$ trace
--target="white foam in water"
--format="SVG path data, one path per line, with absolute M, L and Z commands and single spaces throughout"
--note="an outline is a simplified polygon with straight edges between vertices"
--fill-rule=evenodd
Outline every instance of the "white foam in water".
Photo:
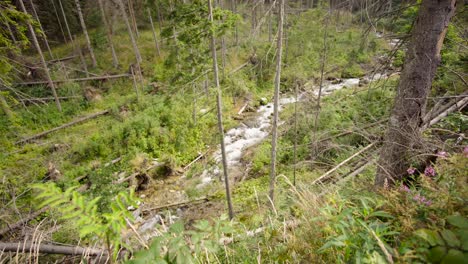
M 260 106 L 257 112 L 256 118 L 248 126 L 242 123 L 239 127 L 233 128 L 226 132 L 224 139 L 228 167 L 233 167 L 240 164 L 243 153 L 246 149 L 262 142 L 269 134 L 272 120 L 271 119 L 274 110 L 272 102 Z M 328 94 L 334 91 L 342 89 L 346 87 L 350 88 L 358 85 L 360 80 L 357 78 L 352 78 L 350 79 L 345 79 L 340 83 L 336 84 L 326 83 L 322 91 L 324 95 Z M 221 173 L 220 168 L 216 166 L 204 171 L 200 177 L 201 179 L 201 183 L 197 185 L 197 188 L 202 188 L 208 184 Z M 280 108 L 278 109 L 281 110 L 282 106 L 296 102 L 295 97 L 288 97 L 279 99 Z M 213 156 L 214 161 L 219 165 L 222 161 L 221 151 L 218 149 Z M 318 96 L 318 89 L 313 92 Z M 266 98 L 262 98 L 262 101 L 267 102 Z M 302 95 L 298 99 L 300 102 Z

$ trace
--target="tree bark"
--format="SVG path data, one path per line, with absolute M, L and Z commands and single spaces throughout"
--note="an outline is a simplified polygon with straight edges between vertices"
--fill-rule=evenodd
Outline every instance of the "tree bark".
M 276 65 L 275 83 L 274 92 L 274 108 L 272 128 L 272 139 L 271 162 L 270 178 L 269 191 L 269 196 L 273 204 L 274 202 L 274 195 L 276 175 L 276 167 L 277 145 L 277 130 L 279 118 L 278 114 L 279 110 L 279 95 L 280 85 L 281 71 L 282 55 L 283 33 L 284 7 L 284 0 L 280 0 L 278 7 L 279 8 L 278 25 L 277 53 L 276 58 L 277 58 Z
M 60 113 L 62 110 L 61 105 L 56 92 L 55 85 L 53 82 L 43 54 L 40 46 L 37 39 L 34 29 L 29 21 L 27 21 L 27 25 L 29 30 L 31 34 L 33 43 L 40 57 L 42 66 L 46 74 L 47 81 L 48 85 L 51 88 L 57 107 Z M 20 0 L 19 3 L 23 12 L 27 15 L 27 12 L 23 2 L 23 0 Z
M 234 217 L 233 207 L 232 205 L 228 174 L 227 160 L 226 155 L 224 139 L 224 131 L 222 117 L 222 100 L 220 84 L 219 79 L 219 75 L 217 59 L 216 46 L 215 34 L 214 29 L 214 22 L 212 9 L 212 4 L 211 0 L 208 0 L 209 17 L 211 25 L 211 50 L 213 62 L 214 81 L 215 81 L 217 92 L 217 111 L 218 125 L 220 141 L 222 158 L 224 179 L 226 192 L 226 195 L 228 206 L 230 220 Z
M 104 7 L 102 1 L 103 0 L 98 0 L 98 3 L 101 11 L 102 17 L 103 22 L 106 28 L 107 37 L 108 43 L 109 41 L 109 46 L 111 50 L 113 60 L 113 64 L 114 68 L 118 68 L 119 63 L 118 60 L 114 47 L 112 37 L 112 31 L 109 25 L 109 23 L 106 17 Z
M 414 146 L 418 145 L 421 140 L 420 128 L 423 124 L 423 118 L 425 113 L 428 93 L 430 92 L 432 81 L 435 75 L 437 67 L 440 62 L 440 53 L 450 20 L 454 14 L 456 4 L 456 0 L 423 0 L 413 30 L 398 88 L 393 108 L 388 125 L 383 148 L 380 155 L 379 164 L 375 181 L 376 186 L 383 187 L 393 184 L 398 180 L 403 179 L 410 164 L 411 154 Z
M 75 2 L 77 9 L 78 14 L 81 26 L 83 30 L 87 44 L 88 49 L 90 53 L 90 56 L 92 60 L 92 64 L 94 68 L 95 67 L 97 66 L 96 60 L 93 49 L 91 45 L 90 39 L 88 33 L 84 19 L 81 9 L 80 5 L 79 0 L 75 0 Z

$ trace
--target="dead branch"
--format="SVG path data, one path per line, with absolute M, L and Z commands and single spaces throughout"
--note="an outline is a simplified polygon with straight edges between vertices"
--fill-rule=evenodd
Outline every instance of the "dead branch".
M 78 82 L 90 81 L 95 80 L 104 80 L 120 78 L 126 77 L 130 77 L 131 75 L 126 73 L 124 74 L 113 75 L 97 76 L 93 77 L 79 78 L 64 80 L 54 80 L 53 83 Z M 33 85 L 48 84 L 48 82 L 46 81 L 31 81 L 33 82 L 28 82 L 16 83 L 13 85 L 20 86 L 28 86 Z
M 368 150 L 374 146 L 378 142 L 375 142 L 368 145 L 352 155 L 337 165 L 333 168 L 328 171 L 312 182 L 312 184 L 317 184 L 315 183 L 321 182 L 326 178 L 328 177 L 339 168 L 350 161 L 357 156 Z
M 440 113 L 435 117 L 432 119 L 427 123 L 420 128 L 423 130 L 424 130 L 428 127 L 433 125 L 440 121 L 440 120 L 448 115 L 453 112 L 462 109 L 468 105 L 468 97 L 463 98 L 463 99 L 456 102 L 450 107 L 444 111 Z
M 16 146 L 17 145 L 29 142 L 29 141 L 43 137 L 53 132 L 60 130 L 91 119 L 104 115 L 109 113 L 109 110 L 105 110 L 83 117 L 82 117 L 76 120 L 54 128 L 40 133 L 15 142 Z
M 248 105 L 248 102 L 244 104 L 240 109 L 237 114 L 240 115 L 244 112 Z
M 104 257 L 108 255 L 106 251 L 99 249 L 77 246 L 67 246 L 51 244 L 40 244 L 29 242 L 0 242 L 0 252 L 6 252 L 29 253 L 41 253 L 52 254 L 73 255 L 96 256 Z
M 141 210 L 144 213 L 158 211 L 160 211 L 166 209 L 174 208 L 178 208 L 190 205 L 193 205 L 201 203 L 206 202 L 212 199 L 214 197 L 208 196 L 205 197 L 193 200 L 165 205 L 155 207 Z
M 43 98 L 29 98 L 19 99 L 22 103 L 26 103 L 29 102 L 33 103 L 37 102 L 41 103 L 46 104 L 46 101 L 52 101 L 56 99 L 53 97 L 45 97 Z M 58 97 L 59 100 L 64 100 L 81 98 L 83 97 L 79 96 L 67 96 L 65 97 Z
M 231 75 L 237 72 L 246 66 L 250 63 L 249 59 L 248 61 L 241 65 L 236 68 L 228 73 L 228 75 Z

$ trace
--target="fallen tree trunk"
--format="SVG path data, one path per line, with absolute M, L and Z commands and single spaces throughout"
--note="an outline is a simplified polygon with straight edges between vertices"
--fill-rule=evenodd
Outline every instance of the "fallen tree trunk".
M 154 207 L 142 210 L 142 213 L 152 212 L 156 211 L 160 211 L 165 209 L 174 208 L 178 208 L 183 207 L 189 205 L 199 204 L 200 203 L 209 201 L 212 197 L 208 196 L 205 197 L 193 200 L 176 203 Z
M 60 62 L 70 60 L 75 58 L 79 56 L 76 55 L 71 55 L 66 57 L 54 59 L 52 60 L 46 61 L 47 64 L 52 63 Z M 36 63 L 39 64 L 41 63 Z
M 71 126 L 80 123 L 109 113 L 109 110 L 105 110 L 83 117 L 82 117 L 74 121 L 65 124 L 60 126 L 40 133 L 15 142 L 16 145 L 22 144 L 30 141 L 36 139 L 43 137 L 51 133 Z
M 443 118 L 447 116 L 451 113 L 455 111 L 460 110 L 467 106 L 468 104 L 468 97 L 466 97 L 459 100 L 458 100 L 453 103 L 452 103 L 450 107 L 445 107 L 444 106 L 443 111 L 438 111 L 437 115 L 421 127 L 421 130 L 424 130 L 440 121 Z
M 46 101 L 52 101 L 56 99 L 53 97 L 45 97 L 43 98 L 31 98 L 19 99 L 19 101 L 25 103 L 29 102 L 33 102 L 46 103 Z M 67 96 L 65 97 L 58 97 L 59 100 L 63 100 L 72 99 L 83 98 L 80 96 Z
M 120 78 L 126 77 L 130 77 L 131 75 L 126 73 L 124 74 L 112 75 L 100 76 L 96 76 L 83 78 L 79 78 L 64 80 L 54 80 L 53 83 L 75 82 L 80 82 L 96 80 L 104 80 Z M 33 82 L 28 82 L 16 83 L 13 85 L 20 86 L 38 85 L 43 84 L 48 84 L 48 82 L 46 81 L 31 81 Z
M 53 254 L 72 255 L 95 256 L 107 257 L 108 256 L 107 252 L 101 249 L 77 246 L 67 246 L 51 244 L 47 244 L 27 242 L 0 242 L 0 252 L 6 252 L 29 253 L 40 253 Z

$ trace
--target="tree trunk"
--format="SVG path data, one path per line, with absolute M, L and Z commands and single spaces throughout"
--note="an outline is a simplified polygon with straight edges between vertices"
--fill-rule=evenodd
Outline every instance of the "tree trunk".
M 137 62 L 137 63 L 139 67 L 142 60 L 136 41 L 132 32 L 132 29 L 126 12 L 125 7 L 122 1 L 123 0 L 118 0 L 118 3 L 120 7 L 124 20 L 125 23 L 130 36 L 130 38 L 133 48 Z M 142 69 L 138 69 L 139 71 Z
M 278 31 L 276 63 L 275 85 L 274 90 L 274 108 L 272 130 L 272 139 L 271 162 L 270 181 L 269 192 L 269 196 L 273 204 L 274 202 L 274 194 L 276 175 L 276 167 L 277 145 L 277 132 L 278 122 L 279 98 L 280 82 L 281 72 L 282 54 L 283 30 L 284 8 L 284 0 L 280 0 L 278 7 L 279 8 L 278 17 Z
M 52 80 L 50 74 L 47 64 L 45 60 L 40 46 L 37 39 L 34 29 L 29 21 L 27 21 L 27 25 L 29 30 L 31 34 L 33 43 L 40 57 L 41 63 L 44 70 L 46 74 L 48 85 L 51 88 L 57 107 L 60 113 L 62 110 L 61 105 L 56 92 L 55 85 Z M 23 12 L 27 15 L 27 12 L 23 2 L 23 0 L 20 0 L 19 3 Z
M 133 6 L 133 0 L 128 0 L 128 5 L 130 18 L 132 22 L 132 24 L 136 38 L 139 38 L 139 32 L 137 26 L 135 14 Z
M 10 108 L 4 96 L 0 93 L 0 108 L 4 113 L 6 115 L 7 119 L 11 121 L 14 117 L 13 113 Z
M 75 2 L 77 9 L 78 14 L 81 26 L 83 30 L 87 44 L 88 50 L 89 50 L 92 61 L 93 68 L 97 66 L 96 60 L 90 40 L 86 26 L 83 15 L 81 9 L 80 5 L 79 0 L 75 0 Z
M 396 180 L 402 180 L 409 166 L 413 147 L 421 142 L 420 128 L 425 112 L 427 98 L 437 67 L 440 62 L 440 52 L 450 20 L 455 10 L 456 0 L 441 0 L 437 1 L 423 0 L 413 30 L 406 57 L 389 123 L 381 153 L 375 183 L 379 187 L 394 184 Z
M 56 6 L 54 2 L 54 0 L 50 0 L 52 4 L 57 20 L 57 21 L 59 25 L 60 30 L 64 39 L 64 42 L 67 43 L 68 43 L 63 27 L 61 22 L 60 19 Z
M 150 9 L 148 9 L 148 14 L 151 26 L 153 37 L 154 40 L 157 53 L 158 56 L 162 55 L 160 53 L 159 43 L 158 45 L 158 43 L 155 29 L 151 13 Z
M 61 0 L 58 0 L 61 11 L 65 24 L 67 31 L 69 39 L 73 44 L 73 39 L 69 26 L 66 16 Z
M 18 42 L 17 41 L 14 33 L 9 23 L 6 23 L 7 28 L 9 32 L 11 38 L 13 42 L 14 43 Z
M 53 55 L 48 42 L 47 37 L 40 21 L 35 8 L 34 5 L 33 1 L 31 0 L 30 4 L 34 15 L 35 20 L 37 21 L 40 29 L 41 30 L 42 38 L 47 49 L 49 54 L 50 58 L 53 59 Z
M 103 0 L 98 0 L 98 3 L 101 11 L 102 17 L 103 22 L 106 28 L 107 38 L 111 51 L 113 60 L 113 64 L 114 68 L 118 68 L 119 63 L 118 60 L 114 47 L 112 39 L 112 31 L 109 25 L 109 23 L 106 17 L 104 7 L 102 1 Z
M 211 48 L 213 63 L 214 80 L 216 85 L 217 93 L 217 111 L 218 125 L 220 141 L 222 158 L 224 179 L 226 192 L 226 195 L 228 206 L 230 220 L 234 217 L 233 209 L 229 185 L 228 170 L 224 139 L 224 131 L 222 117 L 222 101 L 221 90 L 219 80 L 219 74 L 217 60 L 216 47 L 215 34 L 213 29 L 211 33 Z M 209 16 L 210 21 L 212 28 L 214 28 L 214 23 L 211 0 L 208 0 Z
M 69 255 L 98 256 L 99 256 L 106 260 L 108 255 L 106 251 L 100 249 L 83 247 L 77 246 L 66 246 L 51 244 L 42 243 L 22 242 L 0 242 L 0 252 L 10 252 L 29 253 L 27 254 L 34 253 L 58 254 Z
M 72 37 L 72 46 L 75 48 L 79 55 L 80 61 L 82 65 L 83 71 L 84 71 L 87 78 L 90 77 L 86 62 L 82 52 L 81 47 L 76 39 L 76 37 Z

